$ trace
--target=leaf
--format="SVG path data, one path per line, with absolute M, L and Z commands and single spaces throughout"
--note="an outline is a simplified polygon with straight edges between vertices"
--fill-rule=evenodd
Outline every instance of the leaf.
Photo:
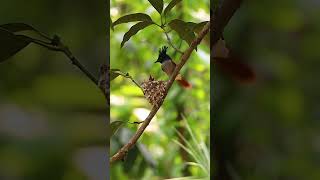
M 38 32 L 40 32 L 31 26 L 27 24 L 21 23 L 9 23 L 7 24 L 0 25 L 0 29 L 1 28 L 5 29 L 11 32 L 17 32 L 21 31 L 32 30 Z
M 205 21 L 198 23 L 194 23 L 193 31 L 198 34 L 209 21 Z
M 121 43 L 121 49 L 125 43 L 126 42 L 139 31 L 143 29 L 152 24 L 153 24 L 153 22 L 147 21 L 142 21 L 144 22 L 140 22 L 131 27 L 127 33 L 126 32 Z
M 140 21 L 151 21 L 152 23 L 152 20 L 150 16 L 146 14 L 142 13 L 133 13 L 135 14 L 131 14 L 120 17 L 119 19 L 114 22 L 113 21 L 112 27 L 114 27 L 119 24 L 131 22 Z
M 182 1 L 183 0 L 172 0 L 167 6 L 164 11 L 164 15 L 165 15 L 170 12 L 172 8 L 176 6 L 178 3 Z
M 118 77 L 118 76 L 123 74 L 123 72 L 122 72 L 118 69 L 110 69 L 110 81 L 111 81 Z
M 14 33 L 22 31 L 32 31 L 43 37 L 43 38 L 51 40 L 50 38 L 43 33 L 38 30 L 34 28 L 30 25 L 23 23 L 10 23 L 6 24 L 0 25 L 0 28 L 2 28 L 13 33 Z
M 177 32 L 181 39 L 185 40 L 189 45 L 190 45 L 193 40 L 195 39 L 195 35 L 193 31 L 194 27 L 194 25 L 183 21 L 178 19 L 175 19 L 168 23 L 171 28 L 172 29 Z
M 159 13 L 160 15 L 162 13 L 163 7 L 163 0 L 148 0 L 151 4 Z
M 9 58 L 21 50 L 28 45 L 31 41 L 31 39 L 24 36 L 16 35 L 2 28 L 0 28 L 0 62 L 2 62 Z
M 112 121 L 110 125 L 111 129 L 111 136 L 113 136 L 117 131 L 125 122 L 121 121 L 113 121 L 113 123 Z

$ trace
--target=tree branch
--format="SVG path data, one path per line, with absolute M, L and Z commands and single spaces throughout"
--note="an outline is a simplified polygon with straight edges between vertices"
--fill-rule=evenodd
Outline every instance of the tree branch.
M 213 20 L 212 29 L 211 27 L 212 36 L 210 37 L 211 39 L 211 47 L 217 42 L 222 35 L 222 33 L 225 27 L 238 8 L 239 8 L 242 2 L 242 0 L 224 0 L 220 8 L 215 8 L 212 10 L 213 16 L 212 15 Z
M 192 52 L 197 46 L 208 32 L 209 32 L 210 26 L 210 22 L 208 22 L 201 31 L 196 39 L 194 39 L 190 46 L 183 54 L 180 59 L 180 62 L 176 67 L 170 78 L 170 79 L 167 84 L 163 98 L 158 106 L 154 106 L 149 114 L 140 127 L 127 144 L 122 147 L 116 154 L 111 157 L 110 162 L 111 163 L 113 163 L 119 160 L 123 160 L 126 155 L 128 152 L 135 144 L 138 140 L 157 112 L 161 106 L 164 100 L 168 93 L 168 92 L 172 85 L 181 68 L 182 68 L 189 58 Z

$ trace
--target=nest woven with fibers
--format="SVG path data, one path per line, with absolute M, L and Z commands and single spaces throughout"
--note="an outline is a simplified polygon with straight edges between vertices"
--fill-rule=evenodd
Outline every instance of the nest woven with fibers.
M 149 101 L 149 103 L 155 106 L 159 106 L 163 98 L 165 93 L 165 89 L 167 82 L 168 81 L 159 81 L 155 80 L 151 75 L 149 78 L 149 79 L 143 82 L 142 81 L 141 87 L 142 87 L 145 98 Z

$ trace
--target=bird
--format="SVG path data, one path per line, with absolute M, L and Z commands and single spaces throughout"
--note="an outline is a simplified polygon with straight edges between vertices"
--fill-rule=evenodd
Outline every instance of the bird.
M 168 48 L 167 46 L 163 46 L 163 47 L 159 49 L 159 55 L 157 61 L 154 63 L 161 63 L 161 69 L 170 77 L 173 72 L 174 72 L 176 65 L 175 63 L 170 56 L 166 53 Z M 182 87 L 186 89 L 188 89 L 192 87 L 193 86 L 180 75 L 182 74 L 178 74 L 175 79 L 179 84 Z
M 223 37 L 221 37 L 213 46 L 213 48 L 211 54 L 211 58 L 213 58 L 215 63 L 217 64 L 219 69 L 220 69 L 226 74 L 230 75 L 233 79 L 242 83 L 251 83 L 255 81 L 256 77 L 255 71 L 247 64 L 243 62 L 243 58 L 238 55 L 232 51 L 230 47 L 228 47 Z

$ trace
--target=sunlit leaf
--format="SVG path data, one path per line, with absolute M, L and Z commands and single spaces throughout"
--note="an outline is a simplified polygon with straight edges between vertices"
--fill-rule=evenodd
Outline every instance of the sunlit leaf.
M 159 13 L 160 15 L 162 13 L 163 7 L 163 0 L 148 0 L 151 4 Z
M 175 19 L 168 23 L 171 28 L 172 29 L 177 32 L 181 39 L 185 40 L 189 45 L 190 45 L 193 40 L 195 39 L 195 35 L 193 31 L 194 27 L 194 25 L 183 21 L 178 19 Z
M 121 43 L 121 47 L 123 47 L 124 44 L 133 36 L 141 30 L 152 24 L 153 24 L 153 22 L 147 21 L 142 21 L 144 22 L 140 22 L 131 27 L 129 31 L 126 33 L 125 34 Z
M 183 0 L 172 0 L 167 6 L 164 11 L 164 15 L 165 15 L 170 12 L 172 8 L 176 6 L 178 3 L 182 1 Z
M 121 17 L 117 20 L 114 23 L 113 21 L 112 27 L 114 27 L 119 24 L 131 22 L 140 21 L 148 21 L 152 22 L 152 20 L 150 16 L 146 14 L 142 13 L 135 13 L 133 14 L 129 14 Z
M 16 35 L 2 28 L 0 28 L 0 62 L 4 61 L 12 56 L 21 50 L 28 45 L 31 41 L 32 40 L 24 36 Z
M 114 80 L 116 78 L 121 74 L 119 73 L 123 73 L 118 69 L 110 69 L 110 81 Z
M 117 131 L 125 122 L 121 121 L 115 121 L 110 123 L 111 131 L 111 136 L 113 136 Z

